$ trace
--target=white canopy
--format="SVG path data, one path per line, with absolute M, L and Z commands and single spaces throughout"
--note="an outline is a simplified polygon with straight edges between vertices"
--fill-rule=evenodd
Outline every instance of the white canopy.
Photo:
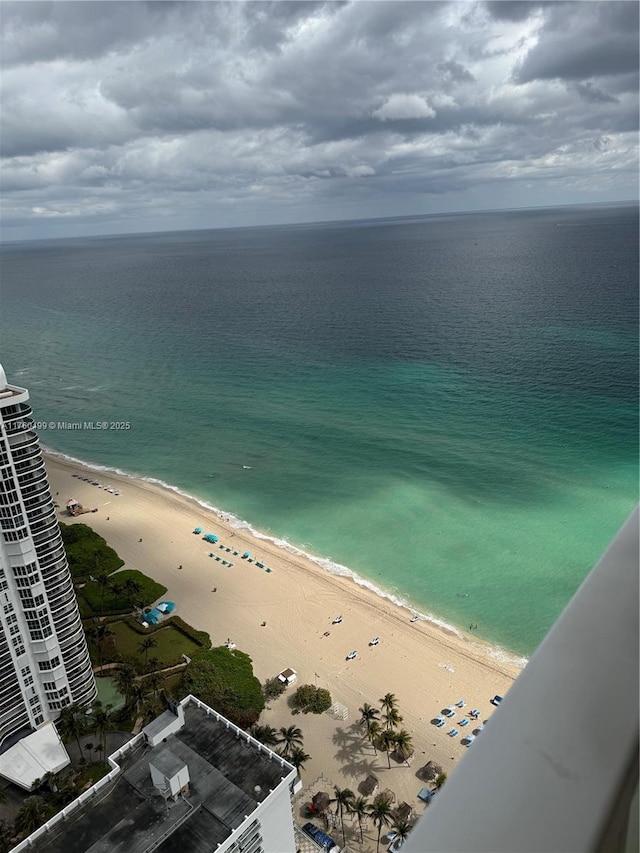
M 0 756 L 0 775 L 24 789 L 30 791 L 34 781 L 42 777 L 48 772 L 57 773 L 70 763 L 70 759 L 53 723 L 47 723 L 35 732 L 23 738 Z

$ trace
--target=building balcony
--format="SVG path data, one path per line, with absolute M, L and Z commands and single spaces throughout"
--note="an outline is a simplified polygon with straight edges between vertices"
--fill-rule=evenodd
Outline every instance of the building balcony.
M 22 450 L 15 450 L 12 455 L 15 470 L 18 475 L 30 470 L 34 465 L 34 459 L 38 456 L 37 464 L 43 464 L 41 451 L 39 445 Z
M 29 431 L 25 433 L 23 437 L 17 438 L 11 437 L 9 440 L 9 445 L 12 455 L 28 448 L 35 446 L 39 449 L 39 441 L 37 433 L 33 431 Z
M 50 498 L 49 484 L 45 477 L 27 485 L 20 485 L 20 491 L 23 501 L 31 497 L 35 497 L 37 495 L 45 494 Z M 53 501 L 51 501 L 51 502 L 53 506 Z
M 27 403 L 19 403 L 5 408 L 1 411 L 3 422 L 8 423 L 16 419 L 28 418 L 33 415 L 32 408 Z
M 579 853 L 619 853 L 638 849 L 638 768 L 639 720 L 638 615 L 639 584 L 638 557 L 638 513 L 636 509 L 547 635 L 482 732 L 415 827 L 403 848 L 403 853 Z
M 6 421 L 5 422 L 5 428 L 7 436 L 12 436 L 28 430 L 32 431 L 34 429 L 35 425 L 33 420 L 25 416 Z
M 46 531 L 32 535 L 32 539 L 35 545 L 44 547 L 46 543 L 53 543 L 60 535 L 57 521 L 55 524 L 50 526 Z

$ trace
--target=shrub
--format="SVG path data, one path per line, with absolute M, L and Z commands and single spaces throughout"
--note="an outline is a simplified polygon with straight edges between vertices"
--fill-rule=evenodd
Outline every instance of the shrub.
M 286 685 L 276 677 L 266 680 L 262 688 L 262 694 L 266 702 L 277 698 L 286 690 Z
M 103 590 L 97 582 L 88 581 L 79 593 L 94 612 L 107 614 L 131 612 L 134 603 L 143 606 L 148 604 L 164 595 L 167 591 L 166 587 L 158 583 L 138 570 L 131 569 L 122 571 L 110 578 L 111 582 L 117 587 L 110 586 Z M 125 588 L 128 581 L 134 582 L 139 588 L 138 592 L 132 593 Z
M 244 727 L 248 727 L 257 721 L 264 706 L 260 683 L 253 673 L 251 658 L 240 650 L 231 650 L 223 646 L 201 651 L 194 656 L 182 675 L 180 693 L 181 697 L 191 693 L 238 725 Z
M 85 524 L 79 523 L 71 525 L 67 525 L 60 523 L 60 528 L 72 576 L 75 581 L 86 579 L 90 576 L 109 575 L 123 566 L 124 562 L 115 551 L 106 543 L 105 539 Z
M 310 684 L 305 685 L 301 685 L 296 691 L 292 698 L 292 703 L 293 707 L 305 713 L 314 713 L 319 714 L 325 712 L 331 707 L 332 701 L 329 691 L 323 688 L 319 688 Z

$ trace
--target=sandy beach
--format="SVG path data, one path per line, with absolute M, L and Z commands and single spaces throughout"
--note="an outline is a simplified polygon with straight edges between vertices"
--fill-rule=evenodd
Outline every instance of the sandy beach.
M 449 725 L 439 729 L 429 722 L 445 706 L 464 698 L 467 707 L 456 716 L 456 721 L 473 708 L 481 709 L 481 719 L 487 719 L 493 710 L 490 700 L 496 693 L 504 695 L 519 672 L 516 666 L 490 656 L 488 647 L 472 636 L 459 636 L 425 620 L 412 623 L 410 612 L 346 578 L 329 574 L 308 559 L 296 556 L 267 541 L 233 528 L 215 513 L 204 509 L 197 502 L 147 482 L 83 468 L 47 454 L 49 479 L 61 522 L 70 523 L 63 506 L 70 497 L 99 512 L 77 518 L 99 532 L 125 561 L 125 568 L 138 568 L 169 588 L 166 597 L 177 604 L 176 613 L 193 626 L 208 631 L 215 646 L 230 639 L 253 659 L 254 671 L 261 682 L 289 666 L 298 672 L 298 684 L 313 683 L 329 689 L 333 699 L 348 707 L 348 720 L 339 722 L 328 715 L 292 715 L 283 696 L 261 716 L 261 721 L 277 727 L 296 724 L 303 730 L 305 751 L 312 757 L 301 774 L 306 786 L 322 775 L 339 786 L 355 789 L 371 770 L 378 775 L 381 789 L 389 788 L 421 812 L 416 795 L 422 784 L 414 774 L 429 760 L 437 761 L 449 773 L 467 752 L 458 739 L 448 737 Z M 364 701 L 374 705 L 389 691 L 397 696 L 404 726 L 412 736 L 415 753 L 408 768 L 392 762 L 388 770 L 386 755 L 377 754 L 353 729 Z M 231 569 L 209 557 L 210 552 L 224 553 L 192 533 L 196 525 L 219 536 L 221 542 L 242 554 L 245 550 L 272 569 L 271 573 L 225 551 L 223 557 L 235 563 Z M 73 476 L 80 473 L 121 491 L 117 496 Z M 379 635 L 380 644 L 370 648 L 368 642 Z M 350 651 L 357 650 L 356 660 L 345 660 Z M 343 616 L 342 624 L 331 624 L 337 615 Z

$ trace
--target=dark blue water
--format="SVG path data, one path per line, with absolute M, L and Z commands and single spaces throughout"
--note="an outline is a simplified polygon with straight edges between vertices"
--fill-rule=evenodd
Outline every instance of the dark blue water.
M 352 570 L 383 590 L 456 624 L 478 623 L 478 633 L 519 653 L 531 652 L 637 500 L 637 207 L 572 208 L 15 244 L 2 248 L 3 359 L 10 381 L 28 386 L 41 420 L 130 422 L 128 431 L 45 431 L 43 442 L 71 456 L 164 480 L 246 520 L 259 529 Z

